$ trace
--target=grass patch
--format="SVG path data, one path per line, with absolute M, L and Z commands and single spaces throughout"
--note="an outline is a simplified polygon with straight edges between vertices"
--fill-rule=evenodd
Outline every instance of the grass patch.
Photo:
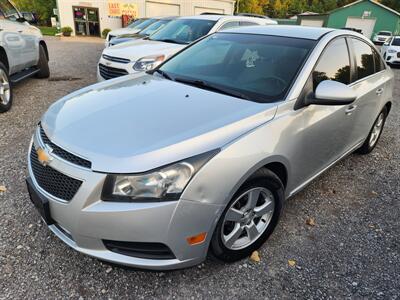
M 38 27 L 41 31 L 43 35 L 51 36 L 55 36 L 56 33 L 58 33 L 58 31 L 56 27 L 50 27 L 42 26 L 38 26 Z

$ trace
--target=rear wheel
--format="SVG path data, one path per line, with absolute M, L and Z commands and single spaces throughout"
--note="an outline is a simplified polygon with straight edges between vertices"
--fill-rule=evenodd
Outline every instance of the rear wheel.
M 254 251 L 258 249 L 268 238 L 278 223 L 284 199 L 284 188 L 280 179 L 272 172 L 266 169 L 259 169 L 250 179 L 246 181 L 234 196 L 221 217 L 214 232 L 211 243 L 211 254 L 218 259 L 229 262 L 239 260 L 248 256 Z
M 367 138 L 364 143 L 356 152 L 360 154 L 369 154 L 376 146 L 382 133 L 383 129 L 387 116 L 388 112 L 386 106 L 380 113 L 374 123 Z
M 39 70 L 39 71 L 36 75 L 37 78 L 47 78 L 50 76 L 50 72 L 49 68 L 48 61 L 45 49 L 43 45 L 39 45 L 39 61 L 37 66 Z
M 8 74 L 8 71 L 4 64 L 0 62 L 0 113 L 8 111 L 11 108 L 12 104 L 13 97 L 12 88 Z

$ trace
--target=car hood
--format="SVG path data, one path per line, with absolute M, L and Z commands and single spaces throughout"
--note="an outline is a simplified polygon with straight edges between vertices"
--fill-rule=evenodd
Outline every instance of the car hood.
M 170 43 L 155 41 L 145 39 L 135 40 L 129 42 L 123 43 L 104 49 L 103 54 L 115 57 L 128 59 L 134 61 L 146 56 L 157 55 L 164 55 L 168 57 L 182 49 L 187 45 L 185 45 Z
M 164 79 L 159 76 L 146 75 L 130 75 L 91 86 L 63 98 L 53 104 L 44 115 L 41 123 L 50 140 L 67 151 L 90 160 L 94 171 L 113 173 L 133 173 L 146 171 L 199 154 L 222 147 L 240 136 L 273 118 L 276 111 L 276 104 L 261 104 L 216 93 Z
M 140 30 L 141 29 L 129 28 L 119 28 L 121 29 L 112 30 L 109 34 L 113 36 L 117 36 L 125 34 L 134 34 L 139 32 Z

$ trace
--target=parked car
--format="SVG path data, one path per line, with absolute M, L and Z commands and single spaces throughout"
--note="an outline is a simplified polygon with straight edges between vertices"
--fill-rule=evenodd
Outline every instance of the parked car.
M 134 34 L 139 32 L 148 26 L 159 20 L 159 18 L 142 18 L 134 21 L 126 27 L 110 31 L 107 35 L 106 39 L 105 46 L 108 47 L 110 46 L 110 42 L 112 39 L 121 35 L 128 34 Z
M 392 65 L 400 65 L 400 36 L 392 36 L 381 48 L 381 53 L 383 57 L 387 64 Z
M 374 35 L 373 40 L 374 44 L 379 44 L 381 45 L 387 42 L 392 36 L 392 32 L 388 31 L 380 31 Z
M 175 17 L 165 17 L 153 23 L 141 31 L 137 33 L 132 34 L 134 33 L 124 34 L 120 35 L 111 39 L 108 46 L 112 46 L 134 40 L 145 38 L 149 36 L 158 30 L 162 28 L 171 21 L 177 18 Z
M 11 108 L 13 100 L 13 90 L 12 85 L 28 77 L 35 76 L 39 78 L 47 78 L 50 74 L 48 63 L 49 56 L 47 47 L 40 30 L 30 25 L 25 20 L 11 2 L 5 0 L 1 0 L 0 3 L 0 113 L 8 111 Z
M 277 225 L 285 200 L 298 192 L 315 178 L 344 157 L 354 151 L 364 154 L 370 153 L 377 144 L 392 104 L 394 79 L 393 72 L 385 64 L 371 41 L 359 34 L 350 31 L 296 26 L 253 26 L 230 29 L 207 36 L 197 41 L 152 71 L 127 76 L 100 83 L 73 93 L 54 103 L 43 116 L 35 131 L 30 149 L 28 166 L 29 172 L 28 186 L 32 200 L 51 230 L 63 241 L 78 251 L 110 262 L 149 269 L 170 269 L 187 267 L 202 262 L 209 253 L 222 261 L 233 261 L 247 257 L 264 243 Z
M 154 68 L 166 59 L 184 48 L 192 42 L 208 34 L 230 28 L 241 26 L 261 25 L 276 24 L 276 22 L 268 18 L 263 18 L 240 16 L 233 16 L 208 14 L 198 16 L 186 17 L 182 17 L 172 21 L 165 26 L 160 30 L 151 35 L 148 39 L 142 40 L 138 40 L 118 45 L 105 49 L 103 52 L 98 65 L 98 81 L 105 80 L 133 73 L 142 72 Z

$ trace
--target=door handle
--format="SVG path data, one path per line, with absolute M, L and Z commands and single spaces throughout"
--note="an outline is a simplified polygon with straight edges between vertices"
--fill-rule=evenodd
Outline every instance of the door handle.
M 22 33 L 24 31 L 22 30 L 18 30 L 19 33 Z
M 346 115 L 350 115 L 356 110 L 357 106 L 358 105 L 350 105 L 345 111 Z
M 382 88 L 380 88 L 376 90 L 376 94 L 379 96 L 383 93 L 384 89 Z

